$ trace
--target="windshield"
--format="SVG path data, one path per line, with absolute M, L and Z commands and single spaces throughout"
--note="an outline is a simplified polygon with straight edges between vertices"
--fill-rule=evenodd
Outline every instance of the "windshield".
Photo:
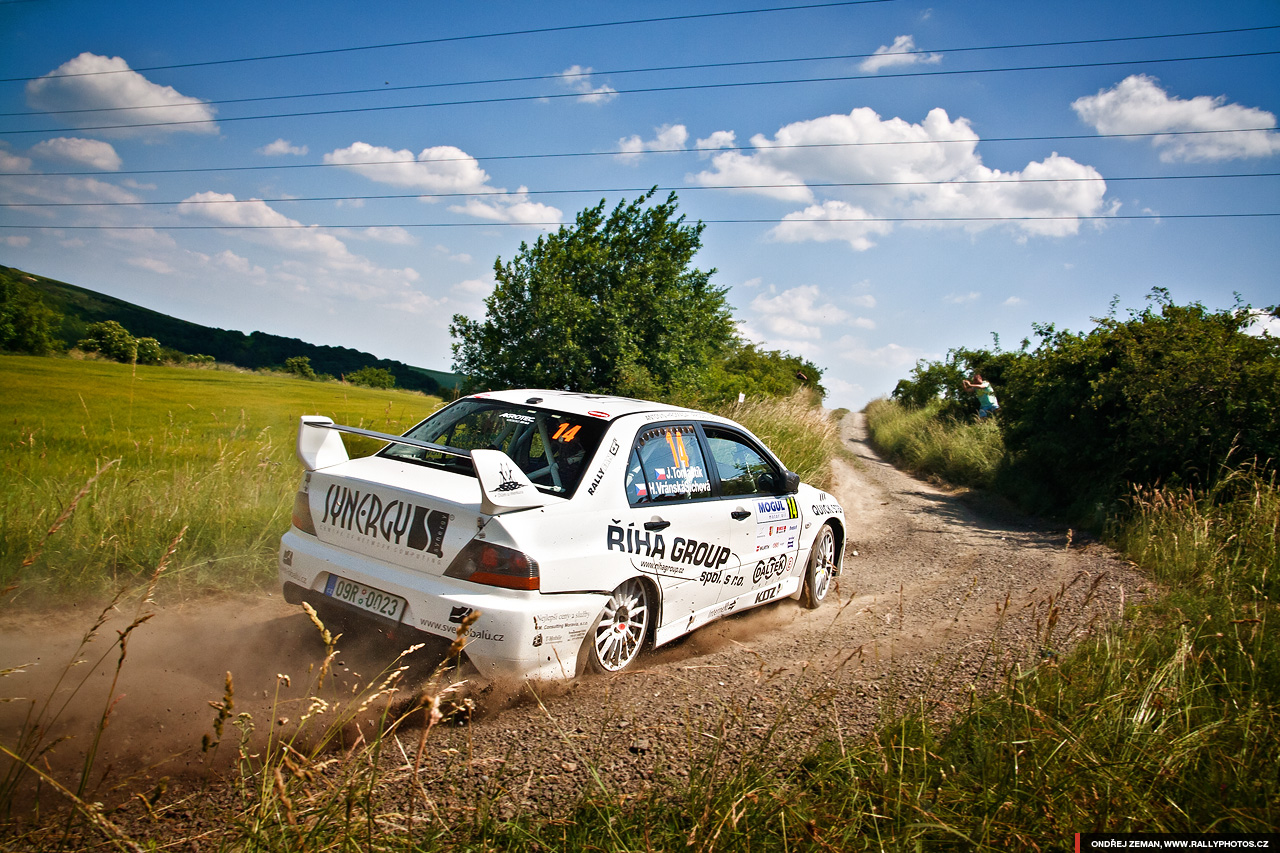
M 489 400 L 466 399 L 444 408 L 407 432 L 406 437 L 459 450 L 492 449 L 504 451 L 541 491 L 571 497 L 586 464 L 594 453 L 607 425 L 598 419 Z M 381 451 L 380 455 L 475 476 L 469 459 L 406 445 L 392 444 Z

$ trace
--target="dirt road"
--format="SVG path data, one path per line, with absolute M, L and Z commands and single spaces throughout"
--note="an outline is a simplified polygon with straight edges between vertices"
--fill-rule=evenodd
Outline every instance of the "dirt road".
M 470 725 L 435 728 L 421 770 L 429 792 L 445 807 L 483 791 L 503 814 L 556 810 L 592 785 L 626 793 L 665 777 L 681 777 L 716 743 L 738 752 L 770 734 L 775 745 L 813 736 L 851 739 L 868 732 L 890 712 L 913 707 L 944 715 L 1010 666 L 1025 666 L 1062 649 L 1145 591 L 1144 579 L 1102 546 L 1072 544 L 1066 530 L 1049 529 L 905 476 L 868 448 L 860 414 L 845 418 L 842 435 L 856 459 L 837 461 L 838 490 L 850 525 L 842 575 L 832 596 L 815 612 L 788 600 L 718 622 L 641 660 L 637 671 L 537 691 L 498 685 L 477 697 L 481 707 Z M 119 654 L 107 647 L 133 614 L 113 616 L 60 695 L 90 673 L 56 728 L 78 738 L 57 747 L 52 765 L 70 767 L 106 706 L 113 706 L 94 771 L 94 785 L 138 785 L 134 772 L 179 778 L 202 769 L 201 736 L 211 732 L 215 712 L 207 702 L 222 700 L 226 671 L 234 675 L 235 712 L 249 712 L 258 730 L 295 723 L 305 709 L 308 671 L 324 653 L 307 618 L 277 599 L 258 596 L 197 601 L 163 607 L 133 632 L 115 691 L 110 690 Z M 63 612 L 34 623 L 28 616 L 0 616 L 0 669 L 33 662 L 39 665 L 0 681 L 0 696 L 46 696 L 95 614 Z M 344 637 L 334 666 L 345 693 L 374 677 L 393 647 L 379 642 L 357 647 Z M 20 724 L 24 703 L 0 704 L 0 724 L 6 744 Z M 392 735 L 412 757 L 417 732 Z M 409 769 L 390 771 L 392 799 L 396 781 Z

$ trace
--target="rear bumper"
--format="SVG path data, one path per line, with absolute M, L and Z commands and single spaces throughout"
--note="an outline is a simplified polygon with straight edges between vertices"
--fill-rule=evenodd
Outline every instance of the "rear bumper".
M 607 596 L 597 593 L 544 594 L 495 588 L 406 569 L 369 559 L 323 543 L 292 528 L 282 539 L 277 566 L 287 602 L 343 606 L 347 611 L 390 628 L 396 625 L 452 641 L 465 617 L 478 611 L 478 617 L 468 632 L 465 654 L 484 678 L 502 678 L 567 679 L 575 676 L 582 642 L 604 605 Z M 337 601 L 324 593 L 330 574 L 352 580 L 404 598 L 408 604 L 398 624 Z

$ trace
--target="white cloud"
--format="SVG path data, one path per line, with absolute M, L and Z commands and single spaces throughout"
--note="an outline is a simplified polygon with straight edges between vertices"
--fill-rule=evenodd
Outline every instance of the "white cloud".
M 417 245 L 417 239 L 407 230 L 398 226 L 373 226 L 354 233 L 357 238 L 393 245 Z
M 486 296 L 492 289 L 494 285 L 494 281 L 490 279 L 467 279 L 456 284 L 453 288 L 454 291 L 472 296 Z
M 515 194 L 468 199 L 464 204 L 450 206 L 450 210 L 497 222 L 518 223 L 538 226 L 548 230 L 556 228 L 564 214 L 557 208 L 528 200 L 527 187 L 521 187 Z
M 695 143 L 696 148 L 702 150 L 713 150 L 734 147 L 736 143 L 736 134 L 732 131 L 715 131 L 705 139 L 698 139 Z
M 1003 221 L 1025 234 L 1064 236 L 1078 232 L 1080 217 L 1104 214 L 1105 183 L 1099 171 L 1056 153 L 1019 171 L 1005 172 L 985 167 L 977 151 L 979 139 L 965 118 L 951 120 L 944 109 L 935 108 L 917 125 L 899 118 L 883 119 L 870 108 L 856 108 L 848 114 L 828 115 L 783 126 L 771 139 L 759 133 L 751 138 L 752 152 L 727 151 L 713 156 L 710 168 L 688 179 L 701 185 L 739 187 L 744 192 L 806 204 L 806 209 L 789 214 L 771 233 L 778 240 L 846 240 L 857 251 L 874 246 L 873 237 L 891 232 L 893 223 L 869 221 L 878 219 L 965 220 L 920 222 L 935 227 L 962 227 L 977 232 Z
M 0 171 L 8 173 L 29 173 L 33 164 L 31 159 L 17 155 L 0 148 Z
M 260 281 L 266 277 L 266 270 L 228 249 L 214 256 L 210 260 L 213 264 L 248 279 Z
M 214 108 L 200 99 L 183 95 L 173 88 L 156 84 L 131 69 L 123 58 L 101 56 L 85 52 L 38 79 L 27 82 L 26 91 L 28 104 L 34 109 L 48 111 L 83 110 L 111 110 L 110 113 L 85 112 L 61 114 L 59 119 L 79 128 L 104 124 L 143 124 L 166 123 L 159 126 L 127 128 L 99 132 L 105 135 L 133 136 L 169 133 L 217 133 Z
M 864 60 L 860 65 L 861 70 L 868 73 L 875 73 L 884 68 L 920 64 L 936 64 L 941 62 L 943 55 L 935 53 L 928 54 L 917 52 L 913 37 L 909 35 L 902 35 L 895 38 L 892 46 L 882 46 L 875 51 L 874 55 Z
M 128 264 L 162 275 L 171 275 L 175 273 L 175 269 L 167 263 L 159 259 L 151 257 L 134 257 L 126 260 Z
M 0 243 L 12 248 L 23 248 L 30 244 L 30 237 L 19 235 L 0 237 Z
M 921 350 L 891 343 L 875 348 L 869 346 L 861 339 L 846 334 L 836 342 L 836 350 L 839 358 L 852 364 L 873 367 L 890 368 L 901 371 L 913 367 L 920 358 L 926 357 L 926 353 Z
M 1265 336 L 1280 338 L 1280 317 L 1261 309 L 1252 309 L 1253 321 L 1243 330 L 1247 333 L 1258 337 Z
M 233 195 L 205 192 L 190 196 L 179 205 L 179 212 L 186 216 L 198 217 L 222 225 L 241 227 L 227 233 L 283 253 L 279 265 L 272 273 L 277 278 L 294 282 L 308 290 L 319 288 L 366 301 L 377 301 L 385 307 L 416 313 L 427 313 L 438 309 L 442 303 L 412 286 L 421 276 L 412 268 L 385 268 L 362 256 L 352 253 L 341 239 L 316 226 L 307 226 L 280 213 L 261 200 L 252 199 L 240 202 Z
M 489 185 L 489 176 L 479 165 L 479 161 L 454 146 L 438 146 L 425 149 L 415 157 L 410 150 L 397 150 L 357 142 L 343 149 L 339 149 L 325 155 L 324 162 L 341 165 L 376 182 L 415 189 L 430 193 L 479 195 L 448 207 L 452 211 L 493 221 L 537 225 L 560 222 L 563 215 L 559 209 L 529 200 L 527 187 L 522 187 L 514 193 Z M 437 199 L 425 195 L 421 200 L 434 203 Z
M 821 338 L 821 327 L 847 322 L 850 318 L 846 312 L 829 302 L 819 304 L 822 294 L 816 285 L 806 285 L 786 290 L 775 295 L 760 294 L 752 300 L 750 307 L 771 338 L 798 339 L 810 342 Z
M 874 246 L 873 236 L 886 234 L 892 231 L 893 223 L 875 220 L 865 209 L 839 201 L 827 201 L 819 205 L 813 205 L 801 211 L 787 214 L 781 223 L 768 232 L 772 238 L 782 242 L 797 242 L 812 241 L 816 242 L 847 241 L 855 251 L 864 251 Z
M 434 247 L 434 251 L 439 254 L 444 255 L 448 260 L 464 264 L 471 263 L 473 257 L 469 254 L 464 252 L 454 253 L 449 247 L 439 244 Z
M 396 150 L 357 141 L 348 147 L 324 154 L 324 163 L 344 166 L 374 182 L 438 193 L 492 192 L 487 185 L 489 177 L 475 158 L 452 146 L 438 146 L 424 149 L 416 156 L 408 149 Z
M 1264 110 L 1226 103 L 1225 97 L 1198 96 L 1187 100 L 1169 96 L 1159 85 L 1156 78 L 1140 74 L 1129 76 L 1113 87 L 1073 101 L 1072 107 L 1081 120 L 1105 134 L 1148 133 L 1161 134 L 1182 131 L 1216 131 L 1240 128 L 1276 128 L 1276 115 Z M 1211 161 L 1270 156 L 1280 152 L 1280 133 L 1268 130 L 1245 133 L 1197 133 L 1179 136 L 1158 135 L 1152 138 L 1152 145 L 1160 150 L 1160 159 L 1165 162 Z
M 633 165 L 639 162 L 644 151 L 663 151 L 684 150 L 689 136 L 687 128 L 680 124 L 667 124 L 656 128 L 654 138 L 648 141 L 642 140 L 638 134 L 619 140 L 618 145 L 621 153 L 616 156 L 622 162 Z
M 122 161 L 112 145 L 104 141 L 71 137 L 58 137 L 39 142 L 31 148 L 31 153 L 44 158 L 68 161 L 104 171 L 118 171 L 121 167 Z
M 943 301 L 950 304 L 964 304 L 977 301 L 981 296 L 980 292 L 971 291 L 970 292 L 961 294 L 952 293 L 943 297 Z
M 1008 306 L 1010 307 L 1022 304 L 1023 300 L 1016 296 L 1010 296 L 1002 303 L 1004 306 Z
M 309 150 L 307 145 L 297 146 L 282 138 L 278 138 L 277 140 L 261 148 L 257 149 L 257 153 L 267 156 L 277 156 L 284 155 L 303 156 L 307 154 Z
M 614 99 L 617 95 L 616 89 L 607 85 L 594 86 L 591 79 L 593 69 L 575 64 L 560 73 L 560 83 L 569 89 L 582 95 L 581 101 L 596 104 L 604 104 Z
M 851 297 L 851 302 L 857 306 L 870 309 L 876 307 L 877 302 L 874 296 L 870 294 L 864 294 Z

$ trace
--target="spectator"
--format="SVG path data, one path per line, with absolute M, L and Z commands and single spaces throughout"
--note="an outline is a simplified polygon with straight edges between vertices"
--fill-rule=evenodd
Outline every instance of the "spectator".
M 973 375 L 973 381 L 962 380 L 965 390 L 972 391 L 977 394 L 980 406 L 978 414 L 979 418 L 985 418 L 999 410 L 999 405 L 990 383 L 985 380 L 980 373 L 976 372 Z

